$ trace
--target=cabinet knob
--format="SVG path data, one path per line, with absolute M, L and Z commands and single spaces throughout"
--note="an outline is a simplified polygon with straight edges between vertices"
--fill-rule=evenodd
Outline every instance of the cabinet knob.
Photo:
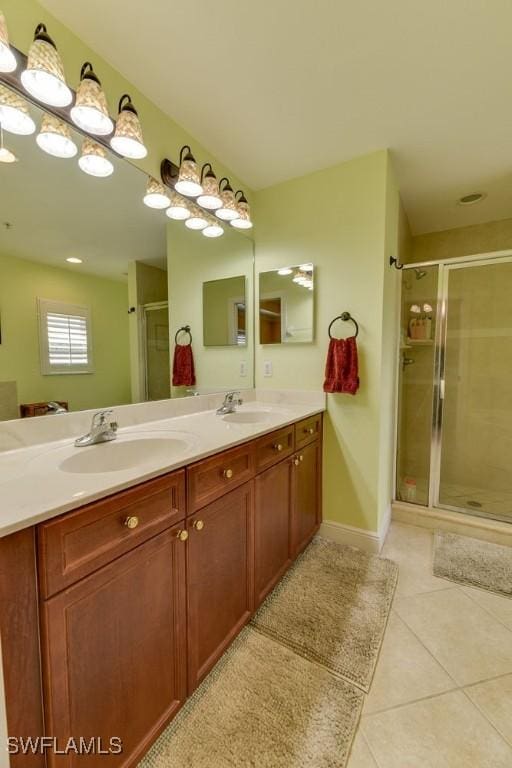
M 233 476 L 233 470 L 231 469 L 225 469 L 223 472 L 223 477 L 227 479 L 231 479 Z
M 194 520 L 193 522 L 193 526 L 197 531 L 201 531 L 204 527 L 204 521 L 202 520 Z
M 313 427 L 309 427 L 311 428 L 304 428 L 304 430 L 303 430 L 305 434 L 313 435 L 315 431 Z
M 139 518 L 136 516 L 130 516 L 125 519 L 124 523 L 127 528 L 131 529 L 135 529 L 139 524 Z
M 283 445 L 279 443 L 277 443 L 272 446 L 275 451 L 280 452 L 283 450 Z
M 300 460 L 299 462 L 299 457 L 296 457 L 293 459 L 293 463 L 295 466 L 299 466 Z
M 189 536 L 188 531 L 181 529 L 176 532 L 176 536 L 180 541 L 185 542 L 188 538 Z
M 299 456 L 299 461 L 302 462 L 303 462 L 304 458 L 304 456 L 302 455 Z

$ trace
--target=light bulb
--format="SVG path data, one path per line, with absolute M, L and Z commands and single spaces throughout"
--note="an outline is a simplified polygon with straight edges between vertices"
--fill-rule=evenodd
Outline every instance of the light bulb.
M 191 213 L 189 207 L 186 201 L 175 192 L 173 192 L 171 196 L 170 205 L 166 211 L 166 215 L 173 220 L 179 220 L 183 221 L 191 217 Z
M 191 212 L 191 216 L 185 222 L 185 226 L 192 230 L 201 230 L 205 229 L 208 225 L 208 221 L 201 211 L 196 207 L 194 207 Z
M 143 199 L 144 204 L 150 208 L 162 210 L 168 208 L 170 204 L 170 199 L 163 184 L 153 177 L 149 177 L 146 189 L 146 193 Z
M 0 10 L 0 72 L 8 73 L 14 71 L 17 66 L 17 60 L 10 48 L 7 26 L 4 14 Z
M 224 229 L 219 223 L 211 222 L 202 230 L 202 234 L 206 237 L 213 238 L 221 237 L 224 233 Z
M 142 135 L 142 131 L 137 111 L 135 109 L 128 94 L 124 94 L 119 101 L 119 111 L 116 123 L 115 133 L 110 142 L 113 149 L 121 155 L 130 159 L 141 159 L 147 156 L 148 152 L 143 142 Z
M 78 151 L 76 144 L 72 141 L 70 129 L 65 123 L 50 115 L 44 115 L 42 122 L 40 131 L 36 139 L 38 146 L 48 154 L 56 157 L 65 159 L 74 157 Z
M 0 122 L 4 130 L 11 133 L 19 135 L 29 135 L 35 132 L 36 126 L 29 112 L 28 106 L 25 100 L 6 87 L 0 84 Z
M 92 140 L 88 138 L 84 140 L 82 147 L 82 154 L 78 162 L 81 169 L 89 175 L 102 178 L 110 176 L 114 170 L 114 166 L 107 157 L 105 149 Z
M 28 52 L 27 67 L 21 74 L 21 81 L 26 91 L 43 103 L 57 107 L 64 107 L 72 103 L 72 93 L 65 81 L 63 66 L 60 56 L 52 39 L 47 33 L 45 24 L 39 24 L 36 28 L 33 41 Z
M 99 79 L 94 72 L 90 62 L 85 62 L 81 69 L 80 82 L 76 96 L 75 104 L 70 111 L 73 122 L 83 131 L 97 135 L 108 135 L 113 131 L 114 125 L 108 113 L 106 98 Z
M 200 174 L 194 157 L 188 145 L 184 145 L 180 152 L 180 165 L 178 179 L 175 185 L 175 190 L 179 193 L 188 197 L 197 197 L 203 193 L 203 189 L 200 182 Z
M 293 270 L 290 268 L 282 268 L 278 270 L 277 269 L 278 274 L 282 276 L 286 276 L 291 274 Z

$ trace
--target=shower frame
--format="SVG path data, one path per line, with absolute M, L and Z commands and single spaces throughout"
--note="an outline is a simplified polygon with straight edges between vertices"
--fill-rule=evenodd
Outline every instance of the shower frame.
M 512 249 L 498 251 L 439 260 L 434 260 L 404 264 L 401 272 L 428 267 L 438 267 L 434 353 L 432 411 L 428 498 L 426 507 L 441 509 L 478 516 L 490 520 L 490 515 L 476 509 L 443 504 L 439 502 L 440 489 L 444 391 L 445 381 L 445 362 L 448 308 L 449 275 L 452 270 L 462 268 L 483 266 L 487 264 L 512 262 Z M 400 417 L 400 379 L 401 353 L 399 350 L 398 360 L 396 428 L 395 436 L 394 501 L 404 502 L 399 499 L 398 486 L 399 481 L 397 465 Z M 402 317 L 400 312 L 398 331 L 398 339 L 400 339 L 402 324 Z M 510 518 L 492 515 L 494 519 L 510 522 Z M 403 280 L 400 287 L 400 308 L 402 308 L 403 290 Z M 425 505 L 413 504 L 417 507 L 425 507 Z

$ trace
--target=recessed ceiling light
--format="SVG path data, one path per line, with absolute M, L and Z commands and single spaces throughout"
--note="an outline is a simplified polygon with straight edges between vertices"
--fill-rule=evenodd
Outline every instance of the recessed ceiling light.
M 458 199 L 458 204 L 463 205 L 470 205 L 478 203 L 486 197 L 486 193 L 472 193 L 462 197 Z
M 73 264 L 80 264 L 82 263 L 82 259 L 75 257 L 70 257 L 66 258 L 66 261 Z

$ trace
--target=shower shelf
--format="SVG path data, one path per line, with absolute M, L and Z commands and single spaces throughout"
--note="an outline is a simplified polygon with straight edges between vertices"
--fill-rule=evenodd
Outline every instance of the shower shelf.
M 407 341 L 406 347 L 421 346 L 432 346 L 434 342 L 433 339 L 414 339 L 408 338 Z

